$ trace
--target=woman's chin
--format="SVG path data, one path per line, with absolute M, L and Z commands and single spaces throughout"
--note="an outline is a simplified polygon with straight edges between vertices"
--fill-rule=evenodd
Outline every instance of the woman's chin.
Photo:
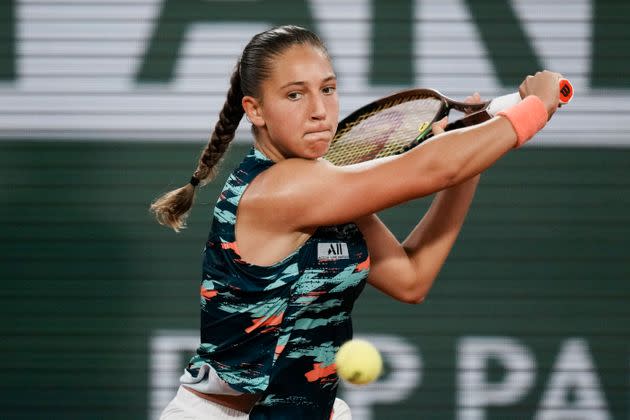
M 308 150 L 309 158 L 312 159 L 317 159 L 325 156 L 328 151 L 330 146 L 330 142 L 326 140 L 326 141 L 325 140 L 314 142 Z

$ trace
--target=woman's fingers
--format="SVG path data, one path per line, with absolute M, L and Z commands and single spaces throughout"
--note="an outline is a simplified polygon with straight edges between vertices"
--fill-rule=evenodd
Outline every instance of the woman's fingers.
M 467 97 L 464 101 L 465 103 L 472 104 L 477 104 L 482 102 L 480 94 L 477 92 L 476 92 L 472 95 Z
M 448 122 L 448 119 L 449 118 L 445 117 L 440 120 L 432 124 L 432 131 L 434 135 L 442 134 L 445 130 L 444 129 Z

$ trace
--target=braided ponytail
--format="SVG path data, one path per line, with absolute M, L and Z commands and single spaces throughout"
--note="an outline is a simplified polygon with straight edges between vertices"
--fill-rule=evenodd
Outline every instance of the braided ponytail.
M 218 164 L 227 149 L 244 114 L 242 100 L 245 95 L 260 98 L 261 83 L 271 75 L 275 59 L 291 46 L 308 44 L 328 54 L 324 44 L 318 36 L 309 30 L 297 26 L 285 25 L 255 35 L 246 46 L 232 75 L 226 101 L 222 109 L 217 123 L 207 145 L 200 156 L 198 166 L 194 172 L 189 184 L 165 194 L 153 202 L 150 208 L 160 224 L 172 227 L 176 232 L 185 227 L 185 220 L 194 201 L 195 188 L 198 184 L 205 185 L 214 178 Z M 255 136 L 257 131 L 252 127 Z
M 189 183 L 183 187 L 166 193 L 157 199 L 151 204 L 150 209 L 160 224 L 171 227 L 177 232 L 185 227 L 188 213 L 194 202 L 196 187 L 199 183 L 203 186 L 210 182 L 216 175 L 218 164 L 234 137 L 240 121 L 244 114 L 241 102 L 243 97 L 241 87 L 240 64 L 237 64 L 230 81 L 230 88 L 227 94 L 227 98 L 221 111 L 217 122 L 208 143 L 200 156 L 197 168 L 194 172 Z

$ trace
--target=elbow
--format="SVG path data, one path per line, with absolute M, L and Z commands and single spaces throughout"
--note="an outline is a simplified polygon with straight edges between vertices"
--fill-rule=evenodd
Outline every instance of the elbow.
M 416 287 L 411 288 L 404 294 L 400 300 L 404 303 L 416 305 L 417 304 L 423 303 L 429 291 L 422 287 Z
M 414 295 L 406 296 L 402 301 L 403 303 L 415 305 L 423 303 L 425 299 L 426 295 L 421 294 L 423 295 Z
M 414 268 L 414 275 L 411 276 L 408 282 L 406 282 L 407 286 L 401 300 L 405 303 L 417 305 L 424 302 L 431 288 L 435 278 L 436 277 L 426 272 L 422 272 Z
M 413 305 L 417 305 L 425 301 L 436 275 L 431 275 L 430 271 L 421 270 L 416 263 L 411 263 L 414 259 L 410 257 L 408 269 L 400 276 L 399 281 L 400 288 L 398 290 L 402 291 L 398 296 L 399 301 Z
M 391 289 L 392 293 L 389 294 L 400 302 L 410 304 L 418 304 L 423 303 L 431 288 L 434 280 L 436 276 L 431 271 L 421 270 L 418 263 L 414 261 L 413 257 L 409 257 L 408 264 L 399 263 L 399 269 L 396 273 L 397 281 L 394 283 L 397 287 Z

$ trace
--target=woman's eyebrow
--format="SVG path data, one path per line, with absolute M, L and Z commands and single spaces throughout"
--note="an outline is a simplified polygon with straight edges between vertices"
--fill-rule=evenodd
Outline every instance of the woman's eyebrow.
M 281 90 L 287 87 L 295 85 L 298 86 L 304 86 L 308 83 L 305 81 L 293 81 L 281 86 Z M 322 80 L 322 83 L 328 82 L 332 80 L 336 80 L 336 75 L 330 75 Z

